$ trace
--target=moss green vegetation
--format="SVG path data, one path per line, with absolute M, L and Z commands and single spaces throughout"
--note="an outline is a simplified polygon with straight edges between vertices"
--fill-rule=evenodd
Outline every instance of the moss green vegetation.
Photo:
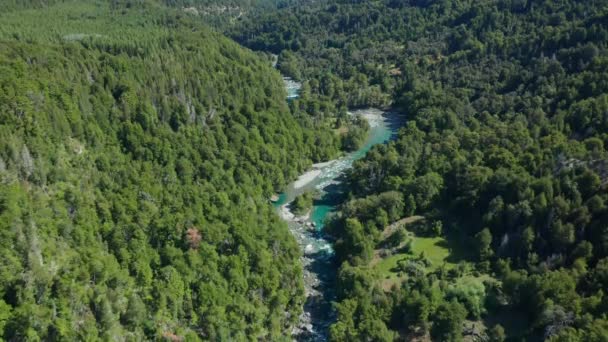
M 286 105 L 282 80 L 266 61 L 202 26 L 181 12 L 144 2 L 62 1 L 39 7 L 40 2 L 5 4 L 0 18 L 0 337 L 9 340 L 154 340 L 179 338 L 212 340 L 283 339 L 300 313 L 303 299 L 298 246 L 266 200 L 320 156 L 332 154 L 313 142 L 318 138 L 315 129 L 303 130 Z

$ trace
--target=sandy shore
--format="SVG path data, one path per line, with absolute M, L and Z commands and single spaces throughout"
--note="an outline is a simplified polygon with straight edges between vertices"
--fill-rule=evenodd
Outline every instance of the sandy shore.
M 313 170 L 308 171 L 300 176 L 294 183 L 294 188 L 298 189 L 313 181 L 314 179 L 320 175 L 322 171 L 317 169 L 313 169 Z
M 297 189 L 301 188 L 313 181 L 317 177 L 322 174 L 323 170 L 337 161 L 341 159 L 336 159 L 325 162 L 318 163 L 312 165 L 312 169 L 303 174 L 294 182 L 293 187 Z M 382 115 L 384 112 L 378 109 L 372 108 L 368 109 L 357 110 L 349 114 L 359 116 L 365 119 L 369 123 L 370 127 L 377 127 L 383 122 L 384 118 Z

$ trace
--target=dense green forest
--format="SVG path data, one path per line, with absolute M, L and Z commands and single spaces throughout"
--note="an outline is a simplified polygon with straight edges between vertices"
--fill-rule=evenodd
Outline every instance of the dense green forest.
M 373 149 L 348 175 L 350 199 L 328 225 L 339 263 L 337 321 L 331 328 L 332 341 L 424 340 L 455 341 L 466 339 L 497 341 L 509 340 L 602 341 L 608 339 L 608 197 L 606 186 L 608 182 L 608 1 L 463 0 L 459 1 L 340 1 L 334 0 L 246 17 L 226 32 L 247 47 L 279 54 L 279 69 L 295 78 L 306 80 L 305 88 L 342 106 L 393 105 L 406 113 L 409 121 L 393 142 Z
M 314 162 L 323 161 L 360 146 L 368 126 L 346 114 L 349 107 L 394 107 L 407 115 L 408 122 L 393 142 L 373 148 L 347 175 L 348 199 L 325 226 L 336 251 L 336 321 L 328 332 L 332 341 L 608 341 L 608 44 L 608 1 L 542 0 L 376 0 L 372 1 L 220 0 L 7 0 L 0 3 L 0 340 L 287 340 L 302 308 L 304 293 L 298 246 L 267 200 Z M 279 71 L 303 83 L 299 98 L 286 103 L 282 80 L 270 65 L 270 53 L 277 54 Z M 309 193 L 293 203 L 303 214 L 315 198 Z M 217 31 L 258 52 L 249 52 Z
M 268 61 L 202 26 L 187 13 L 139 1 L 17 1 L 4 3 L 0 23 L 0 337 L 10 341 L 65 340 L 221 340 L 283 340 L 301 311 L 303 292 L 297 245 L 266 199 L 322 155 L 335 153 L 339 142 L 333 140 L 325 152 L 314 129 L 304 129 L 286 105 L 282 79 Z

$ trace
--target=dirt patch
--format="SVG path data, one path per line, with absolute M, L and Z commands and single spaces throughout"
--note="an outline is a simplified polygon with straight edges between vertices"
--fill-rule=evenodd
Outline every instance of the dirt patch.
M 391 235 L 397 230 L 402 227 L 406 226 L 406 225 L 414 223 L 424 219 L 424 217 L 422 216 L 414 215 L 416 216 L 412 216 L 401 219 L 391 224 L 384 229 L 382 233 L 382 238 L 385 239 Z

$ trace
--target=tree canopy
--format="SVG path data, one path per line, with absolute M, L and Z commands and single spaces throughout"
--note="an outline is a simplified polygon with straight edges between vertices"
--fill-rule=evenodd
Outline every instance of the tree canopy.
M 147 340 L 179 338 L 213 340 L 284 339 L 286 330 L 298 319 L 304 297 L 297 245 L 266 199 L 310 164 L 315 153 L 306 141 L 316 136 L 313 128 L 305 132 L 287 106 L 281 77 L 266 60 L 204 27 L 180 11 L 141 2 L 63 1 L 20 3 L 0 16 L 0 336 L 7 340 Z
M 371 321 L 407 338 L 428 332 L 436 340 L 460 340 L 462 333 L 481 333 L 463 326 L 462 319 L 490 322 L 486 335 L 493 340 L 531 338 L 577 341 L 605 339 L 606 302 L 605 289 L 596 277 L 607 256 L 607 132 L 608 20 L 605 1 L 343 1 L 310 2 L 291 8 L 246 17 L 226 32 L 247 47 L 277 53 L 282 70 L 342 102 L 347 106 L 392 104 L 407 115 L 408 123 L 391 143 L 373 148 L 348 175 L 350 198 L 326 229 L 333 238 L 340 271 L 338 275 L 338 319 L 331 330 L 334 340 L 361 339 Z M 394 288 L 382 288 L 384 274 L 376 272 L 378 260 L 386 259 L 385 236 L 389 224 L 412 215 L 443 224 L 417 229 L 416 235 L 439 234 L 448 246 L 460 245 L 465 250 L 457 266 L 429 267 L 429 255 L 415 256 L 394 248 L 390 251 L 403 256 L 395 270 L 404 274 Z M 527 323 L 517 331 L 491 323 L 502 311 L 525 316 Z M 464 286 L 471 276 L 478 282 Z M 402 247 L 416 245 L 416 238 Z

